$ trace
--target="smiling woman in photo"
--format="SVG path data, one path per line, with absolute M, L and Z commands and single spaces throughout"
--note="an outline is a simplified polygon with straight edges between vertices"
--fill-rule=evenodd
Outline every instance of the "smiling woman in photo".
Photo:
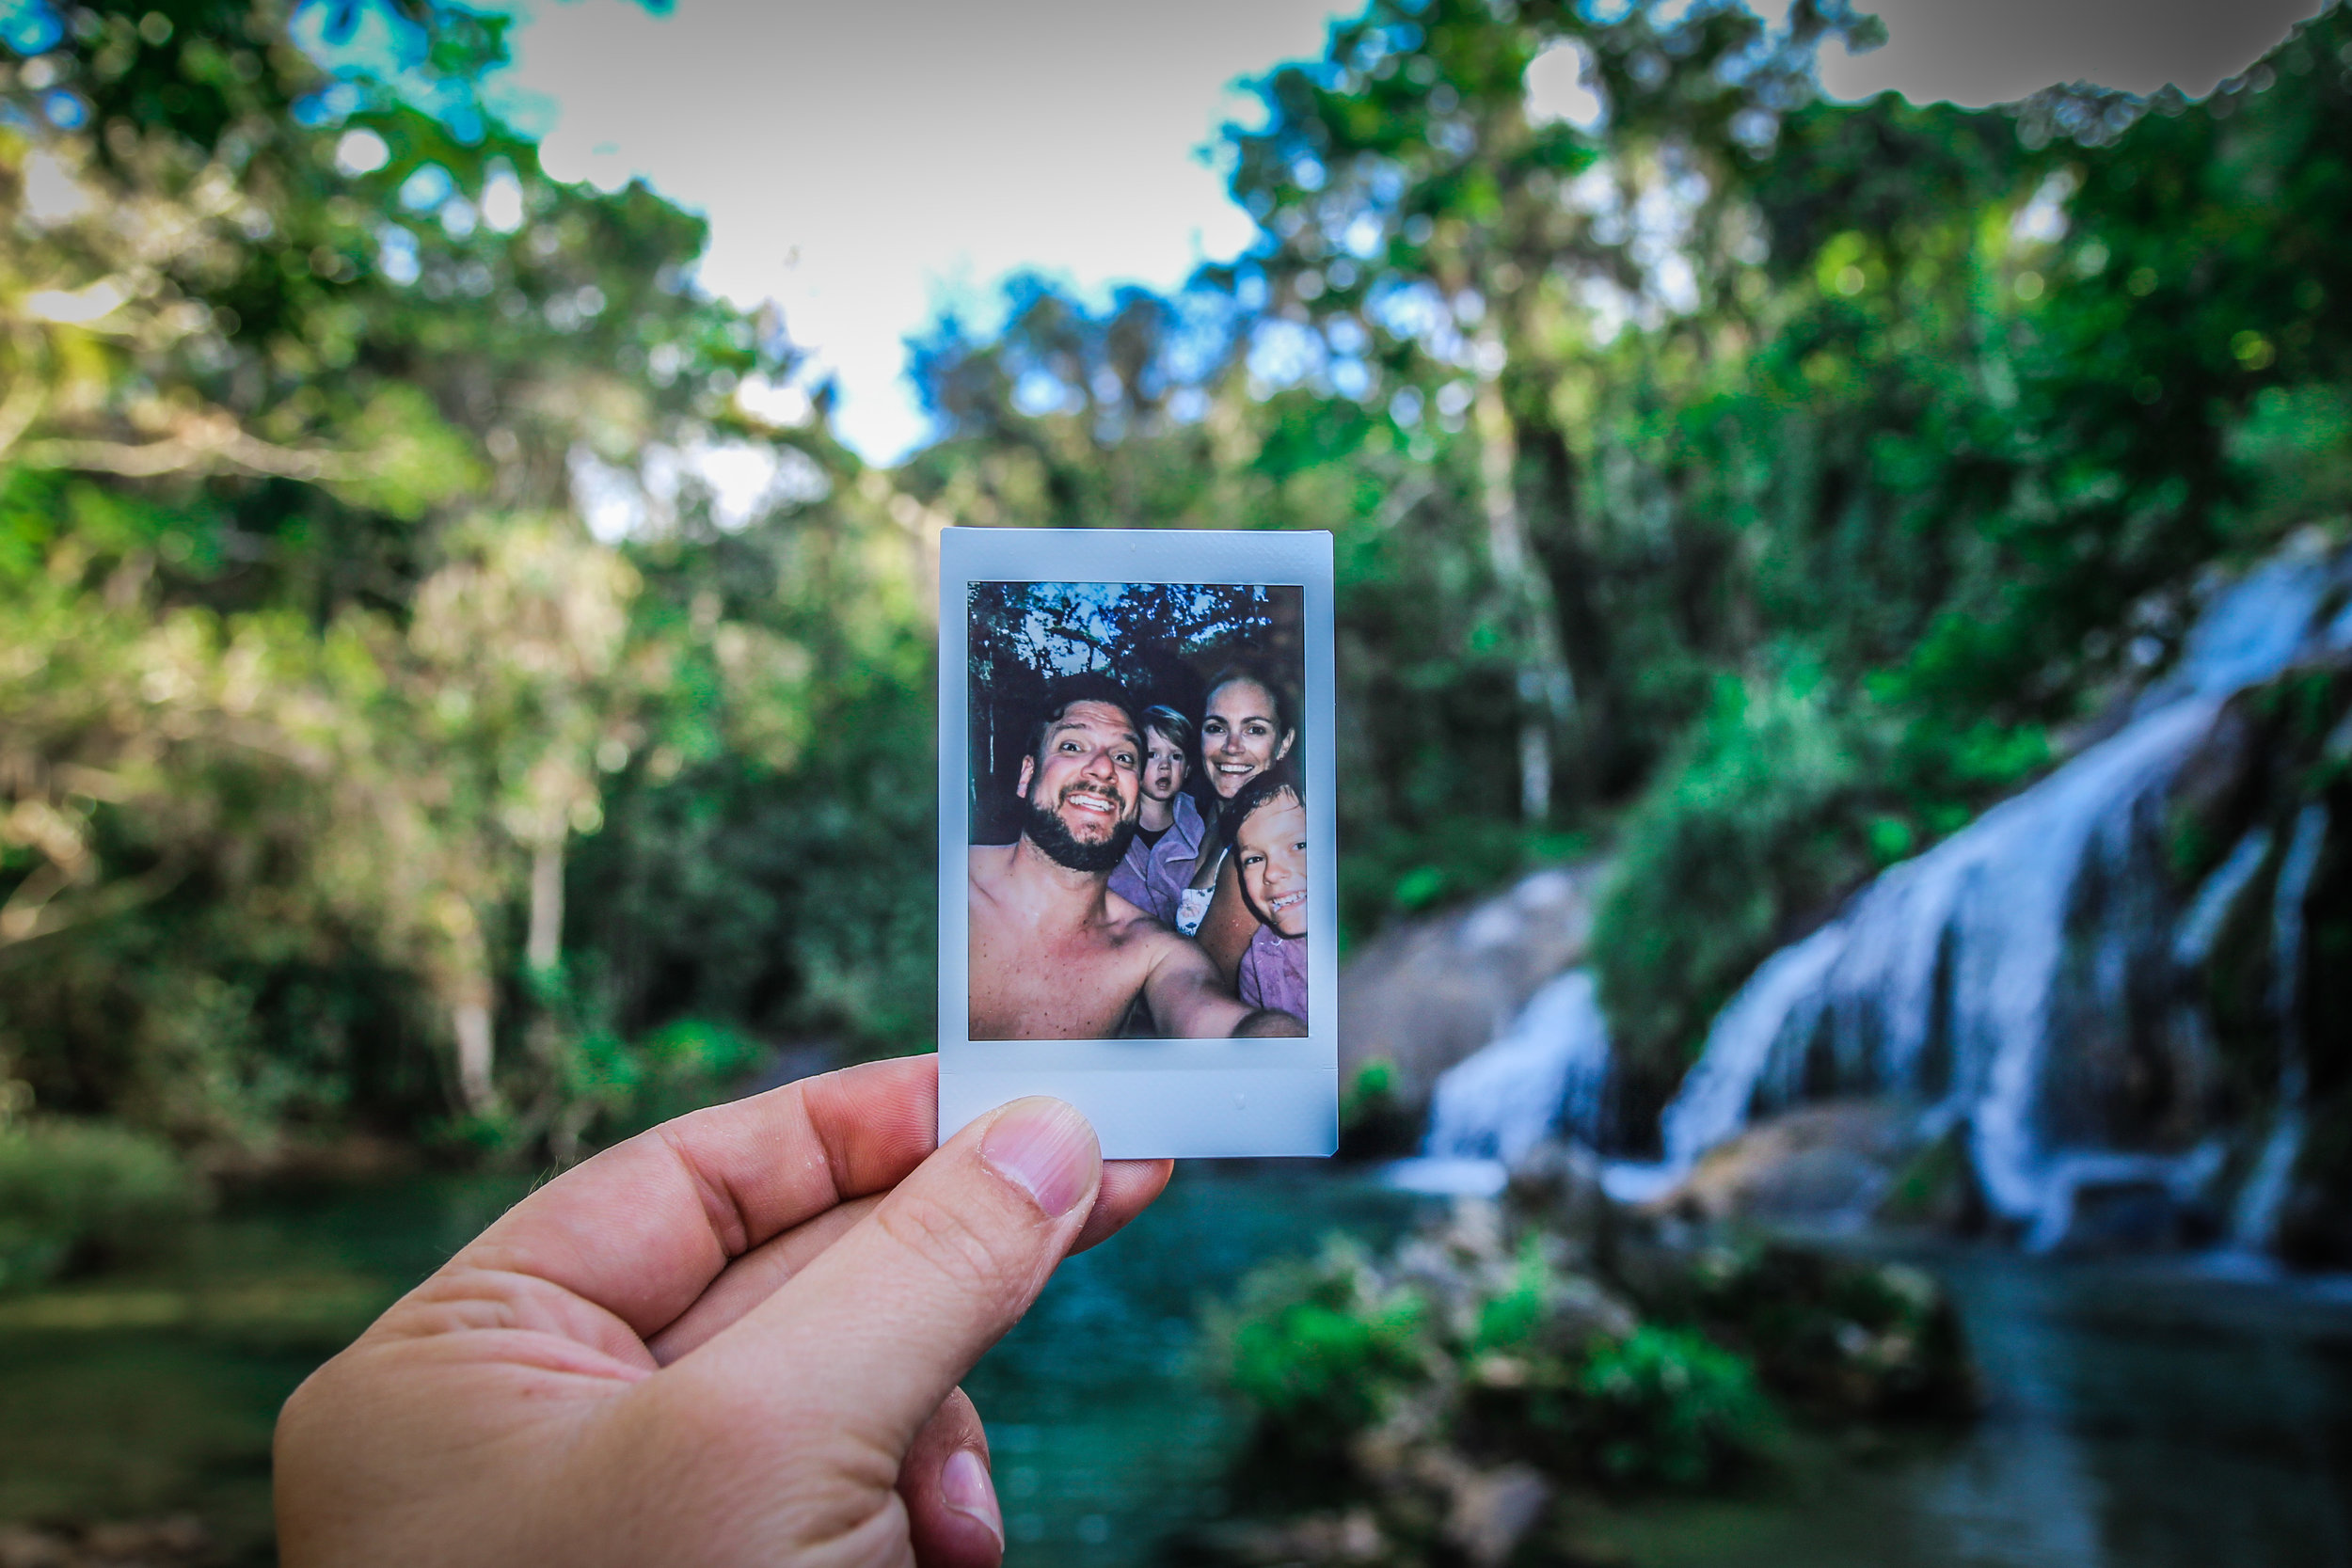
M 1180 905 L 1178 927 L 1193 934 L 1228 979 L 1236 978 L 1241 958 L 1262 923 L 1244 900 L 1227 850 L 1232 841 L 1232 809 L 1249 783 L 1291 755 L 1296 739 L 1295 706 L 1284 685 L 1260 667 L 1245 665 L 1230 668 L 1213 679 L 1206 693 L 1200 736 L 1203 768 L 1215 794 L 1224 803 L 1212 843 L 1203 845 Z

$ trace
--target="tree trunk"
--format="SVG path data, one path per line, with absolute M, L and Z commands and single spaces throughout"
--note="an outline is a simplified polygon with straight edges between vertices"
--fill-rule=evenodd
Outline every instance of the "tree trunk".
M 1581 521 L 1577 462 L 1563 433 L 1548 420 L 1521 414 L 1514 422 L 1526 502 L 1531 509 L 1527 544 L 1536 573 L 1549 588 L 1552 599 L 1545 616 L 1574 684 L 1575 729 L 1561 738 L 1576 760 L 1575 788 L 1584 795 L 1605 798 L 1626 785 L 1629 736 L 1613 729 L 1613 697 L 1611 641 L 1596 593 L 1601 555 Z
M 564 893 L 564 838 L 560 827 L 554 835 L 545 838 L 534 847 L 532 872 L 530 916 L 526 950 L 526 963 L 534 972 L 543 973 L 553 970 L 560 961 Z
M 468 1115 L 487 1116 L 500 1109 L 495 1079 L 494 993 L 486 942 L 469 907 L 461 902 L 455 906 L 450 944 L 437 968 L 437 987 L 447 1011 L 454 1041 L 459 1098 Z
M 1530 556 L 1516 488 L 1518 439 L 1496 376 L 1480 380 L 1473 410 L 1479 445 L 1482 503 L 1487 526 L 1489 561 L 1505 601 L 1505 619 L 1518 656 L 1517 689 L 1519 716 L 1520 809 L 1523 821 L 1539 825 L 1550 816 L 1553 793 L 1552 761 L 1556 732 L 1568 721 L 1576 701 L 1574 684 L 1561 653 L 1552 612 L 1550 586 Z
M 481 982 L 478 990 L 472 989 L 452 1006 L 452 1024 L 455 1039 L 460 1096 L 469 1113 L 478 1116 L 486 1115 L 498 1109 L 494 1076 L 494 1043 L 493 1023 L 486 982 Z

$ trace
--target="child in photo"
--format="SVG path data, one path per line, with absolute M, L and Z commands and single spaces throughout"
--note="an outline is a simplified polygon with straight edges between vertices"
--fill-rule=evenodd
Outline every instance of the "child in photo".
M 1301 782 L 1286 768 L 1276 768 L 1254 776 L 1227 807 L 1232 822 L 1227 830 L 1240 896 L 1257 924 L 1238 964 L 1238 994 L 1244 1005 L 1308 1019 L 1308 818 Z
M 1189 789 L 1195 724 L 1175 707 L 1154 704 L 1141 712 L 1147 752 L 1140 781 L 1141 800 L 1135 838 L 1110 880 L 1109 889 L 1171 927 L 1177 926 L 1180 895 L 1200 855 L 1208 826 Z

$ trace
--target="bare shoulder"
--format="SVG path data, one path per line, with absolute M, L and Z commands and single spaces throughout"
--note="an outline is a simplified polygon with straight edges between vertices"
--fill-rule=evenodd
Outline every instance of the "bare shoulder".
M 1106 924 L 1125 934 L 1131 928 L 1139 934 L 1142 928 L 1148 927 L 1164 930 L 1168 929 L 1145 909 L 1106 887 L 1103 895 Z
M 1146 956 L 1154 970 L 1168 973 L 1183 973 L 1196 967 L 1207 971 L 1213 968 L 1207 956 L 1195 941 L 1176 931 L 1150 914 L 1138 911 L 1123 937 L 1134 948 Z
M 1171 943 L 1180 948 L 1190 948 L 1193 944 L 1147 910 L 1118 894 L 1105 889 L 1104 896 L 1105 924 L 1115 941 L 1122 944 L 1157 953 Z

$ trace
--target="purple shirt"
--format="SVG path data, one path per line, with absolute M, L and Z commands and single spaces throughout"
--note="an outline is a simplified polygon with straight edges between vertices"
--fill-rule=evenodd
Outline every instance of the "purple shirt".
M 1252 937 L 1239 965 L 1237 975 L 1239 998 L 1246 1006 L 1281 1010 L 1308 1023 L 1307 937 L 1284 938 L 1269 927 L 1261 926 Z
M 1173 822 L 1154 844 L 1147 846 L 1139 833 L 1108 880 L 1109 889 L 1171 927 L 1175 927 L 1179 899 L 1198 860 L 1206 824 L 1189 794 L 1181 791 L 1173 798 Z

